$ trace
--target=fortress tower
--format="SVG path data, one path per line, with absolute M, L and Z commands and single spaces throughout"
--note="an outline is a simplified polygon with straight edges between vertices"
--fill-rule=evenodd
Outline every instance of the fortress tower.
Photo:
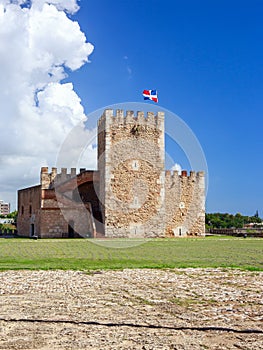
M 117 110 L 115 116 L 112 110 L 106 110 L 98 122 L 98 169 L 100 173 L 100 200 L 102 204 L 102 217 L 104 218 L 105 232 L 105 237 L 160 237 L 165 235 L 165 224 L 164 220 L 165 208 L 164 202 L 165 186 L 164 155 L 164 115 L 161 111 L 156 114 L 148 113 L 146 117 L 143 112 L 138 112 L 136 116 L 133 111 L 127 111 L 125 116 L 122 110 Z
M 205 179 L 204 172 L 197 172 L 191 171 L 189 175 L 183 170 L 181 174 L 177 172 L 165 171 L 164 120 L 164 112 L 152 113 L 135 112 L 118 110 L 106 109 L 98 122 L 98 171 L 81 169 L 78 175 L 74 167 L 69 171 L 63 167 L 59 173 L 56 168 L 52 168 L 50 173 L 47 167 L 41 167 L 40 185 L 18 190 L 18 233 L 23 236 L 32 236 L 36 235 L 43 238 L 62 237 L 122 237 L 133 238 L 168 237 L 194 235 L 202 235 L 205 231 Z

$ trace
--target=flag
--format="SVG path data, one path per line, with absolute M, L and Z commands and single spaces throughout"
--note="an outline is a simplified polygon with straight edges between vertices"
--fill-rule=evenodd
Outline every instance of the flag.
M 157 103 L 158 102 L 157 91 L 158 90 L 144 90 L 143 92 L 144 100 L 152 100 Z

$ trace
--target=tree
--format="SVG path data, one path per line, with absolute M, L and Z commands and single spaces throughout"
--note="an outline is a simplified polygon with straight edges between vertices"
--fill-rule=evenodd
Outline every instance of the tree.
M 6 215 L 0 215 L 0 218 L 12 218 L 16 221 L 18 213 L 18 211 L 14 211 Z
M 207 213 L 206 216 L 206 227 L 209 228 L 242 228 L 245 224 L 254 223 L 262 223 L 262 219 L 258 216 L 255 215 L 250 217 L 251 216 L 244 216 L 239 213 L 238 213 L 234 215 L 226 213 Z

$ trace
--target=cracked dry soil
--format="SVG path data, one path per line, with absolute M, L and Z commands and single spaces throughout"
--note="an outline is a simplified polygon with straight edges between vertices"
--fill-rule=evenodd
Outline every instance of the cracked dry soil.
M 75 271 L 10 271 L 0 272 L 0 349 L 146 349 L 221 349 L 263 349 L 263 272 L 252 272 L 228 269 L 171 269 L 167 270 L 141 269 L 125 270 L 119 271 L 99 271 L 90 273 Z

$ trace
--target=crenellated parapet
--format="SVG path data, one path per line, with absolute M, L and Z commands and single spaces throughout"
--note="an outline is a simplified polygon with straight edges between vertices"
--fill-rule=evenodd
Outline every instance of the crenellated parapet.
M 165 183 L 166 195 L 165 199 L 166 205 L 166 235 L 171 236 L 200 235 L 204 233 L 204 217 L 205 195 L 205 174 L 203 171 L 197 172 L 192 171 L 188 174 L 186 170 L 182 170 L 180 174 L 176 171 L 166 171 L 165 176 Z
M 144 112 L 140 111 L 136 112 L 132 111 L 128 111 L 124 112 L 123 110 L 117 109 L 115 112 L 111 109 L 106 109 L 98 122 L 98 131 L 107 130 L 111 126 L 118 126 L 123 125 L 125 126 L 130 124 L 134 125 L 143 125 L 152 127 L 157 128 L 163 130 L 164 128 L 164 112 L 158 112 L 155 114 L 152 112 L 147 112 L 146 117 Z
M 54 187 L 54 183 L 55 181 L 59 182 L 63 182 L 68 180 L 76 176 L 76 168 L 71 168 L 69 172 L 67 168 L 61 168 L 60 173 L 56 167 L 52 167 L 50 173 L 48 167 L 42 167 L 41 169 L 40 180 L 41 188 L 44 189 L 50 189 Z M 81 171 L 85 171 L 85 169 L 81 169 Z
M 179 178 L 183 180 L 192 181 L 203 181 L 205 176 L 205 173 L 202 171 L 194 172 L 196 171 L 190 171 L 188 175 L 188 173 L 187 170 L 182 170 L 180 174 L 178 171 L 169 170 L 166 170 L 165 173 L 166 182 L 171 183 Z
M 174 189 L 171 191 L 177 191 L 183 198 L 188 192 L 187 196 L 189 197 L 191 192 L 192 198 L 196 198 L 197 192 L 203 191 L 205 187 L 205 173 L 202 171 L 197 172 L 193 171 L 187 172 L 186 170 L 182 170 L 180 174 L 178 171 L 165 170 L 165 179 L 166 189 Z

